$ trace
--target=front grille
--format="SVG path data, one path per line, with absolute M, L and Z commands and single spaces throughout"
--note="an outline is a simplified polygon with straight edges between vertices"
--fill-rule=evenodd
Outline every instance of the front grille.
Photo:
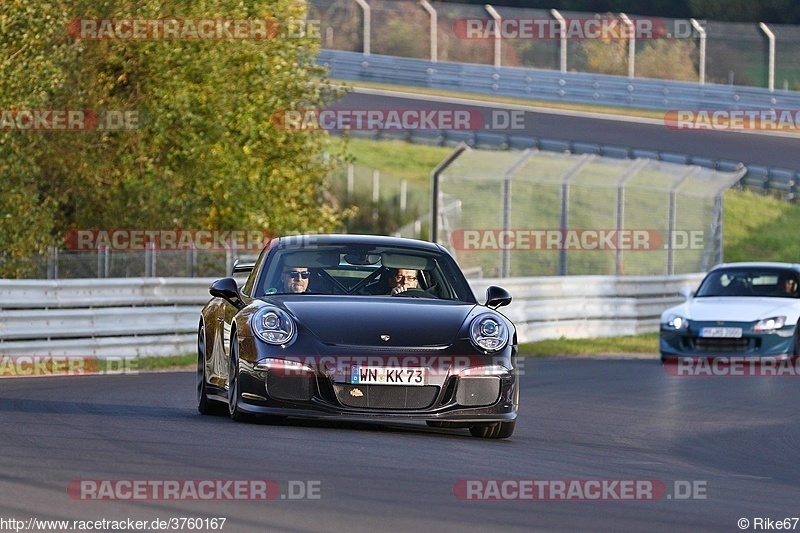
M 309 401 L 315 393 L 315 379 L 313 375 L 282 376 L 275 372 L 267 372 L 266 389 L 269 396 L 277 399 L 295 401 Z
M 438 395 L 439 387 L 430 385 L 424 386 L 366 385 L 340 384 L 333 384 L 337 399 L 341 404 L 350 407 L 381 409 L 423 409 L 432 405 Z
M 717 353 L 736 352 L 743 352 L 747 350 L 749 342 L 748 339 L 742 338 L 735 339 L 727 338 L 698 338 L 694 340 L 695 348 L 698 352 L 713 352 Z
M 485 406 L 494 404 L 498 399 L 500 392 L 500 377 L 495 377 L 487 376 L 485 377 L 465 377 L 460 379 L 457 387 L 456 400 L 459 405 L 468 406 Z

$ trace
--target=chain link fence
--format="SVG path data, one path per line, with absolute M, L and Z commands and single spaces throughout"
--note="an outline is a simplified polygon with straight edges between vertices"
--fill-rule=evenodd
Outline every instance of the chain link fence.
M 554 275 L 670 275 L 704 271 L 721 261 L 723 192 L 739 181 L 744 171 L 726 172 L 647 159 L 625 160 L 586 154 L 576 155 L 534 150 L 503 152 L 466 149 L 439 175 L 435 208 L 437 242 L 449 248 L 463 269 L 488 277 L 508 277 Z
M 565 66 L 568 71 L 625 75 L 629 73 L 628 41 L 623 39 L 606 39 L 570 38 L 566 44 L 564 65 L 561 56 L 560 38 L 527 38 L 523 36 L 500 39 L 498 45 L 487 29 L 492 16 L 485 6 L 435 2 L 430 5 L 435 15 L 416 0 L 388 0 L 368 2 L 370 15 L 354 0 L 309 0 L 309 18 L 320 21 L 322 48 L 422 59 L 456 62 L 558 70 Z M 706 33 L 705 82 L 761 87 L 768 87 L 769 39 L 758 24 L 705 21 L 697 21 Z M 635 44 L 634 75 L 638 77 L 693 81 L 699 81 L 702 59 L 700 34 L 688 20 L 647 17 L 655 29 L 654 38 L 638 38 Z M 800 90 L 800 26 L 771 24 L 768 29 L 775 35 L 775 64 L 774 85 L 776 89 Z M 555 15 L 550 10 L 494 6 L 495 13 L 502 20 L 545 22 L 555 21 Z M 619 14 L 562 11 L 560 15 L 568 21 L 615 17 Z M 483 38 L 465 38 L 466 20 L 483 21 Z M 434 15 L 436 19 L 435 32 L 430 29 Z M 631 19 L 637 20 L 636 14 L 628 13 Z

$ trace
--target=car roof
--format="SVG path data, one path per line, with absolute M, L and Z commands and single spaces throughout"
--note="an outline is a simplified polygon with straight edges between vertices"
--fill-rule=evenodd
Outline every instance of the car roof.
M 732 263 L 722 263 L 712 268 L 712 272 L 714 270 L 725 268 L 767 268 L 790 269 L 800 272 L 800 264 L 781 262 L 734 262 Z
M 447 252 L 444 248 L 435 243 L 413 239 L 373 235 L 335 234 L 311 234 L 303 235 L 289 236 L 273 239 L 267 247 L 295 248 L 318 245 L 364 245 L 411 248 L 433 252 Z

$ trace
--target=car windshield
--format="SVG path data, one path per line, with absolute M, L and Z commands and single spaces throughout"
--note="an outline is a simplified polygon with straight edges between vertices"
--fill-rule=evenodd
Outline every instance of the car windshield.
M 786 269 L 721 269 L 709 273 L 702 283 L 697 292 L 696 297 L 728 296 L 743 297 L 767 297 L 798 298 L 798 276 L 794 271 Z
M 327 245 L 310 248 L 292 248 L 278 249 L 271 252 L 259 281 L 255 297 L 289 293 L 366 296 L 390 296 L 393 288 L 399 284 L 406 286 L 405 296 L 476 302 L 468 283 L 453 259 L 446 254 L 409 248 L 357 245 Z

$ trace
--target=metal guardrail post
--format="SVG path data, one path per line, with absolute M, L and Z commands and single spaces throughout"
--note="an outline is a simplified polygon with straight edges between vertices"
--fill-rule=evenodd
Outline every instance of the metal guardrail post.
M 761 22 L 759 25 L 760 29 L 765 33 L 768 38 L 769 42 L 768 74 L 768 88 L 770 92 L 774 92 L 775 56 L 775 36 L 765 23 Z
M 495 22 L 496 27 L 494 45 L 494 66 L 497 68 L 501 67 L 501 54 L 502 32 L 502 19 L 499 14 L 490 4 L 486 4 L 485 8 Z
M 551 9 L 550 12 L 553 17 L 559 22 L 560 28 L 560 72 L 567 72 L 567 33 L 566 22 L 563 16 L 555 9 Z
M 636 39 L 636 30 L 634 25 L 625 13 L 620 13 L 620 17 L 628 29 L 629 33 L 628 68 L 628 78 L 635 78 L 635 61 Z
M 438 33 L 437 13 L 427 0 L 420 0 L 422 7 L 426 10 L 430 17 L 430 52 L 431 62 L 436 63 L 438 60 L 438 38 L 437 31 Z
M 371 40 L 371 13 L 370 8 L 366 0 L 355 0 L 356 2 L 362 9 L 364 17 L 363 26 L 363 56 L 370 56 Z
M 698 32 L 700 41 L 699 60 L 699 84 L 704 86 L 705 82 L 706 56 L 706 41 L 707 35 L 705 29 L 696 21 L 698 20 L 692 18 L 690 21 L 694 29 Z

